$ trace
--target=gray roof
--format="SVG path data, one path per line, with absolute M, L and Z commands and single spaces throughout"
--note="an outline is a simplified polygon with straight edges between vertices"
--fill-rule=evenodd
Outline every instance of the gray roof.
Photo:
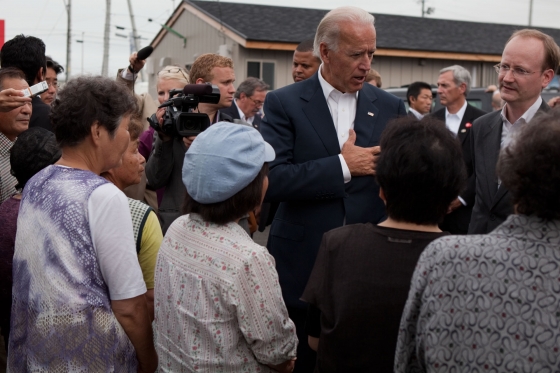
M 501 55 L 505 42 L 514 31 L 524 28 L 524 26 L 457 21 L 440 19 L 380 14 L 374 14 L 378 48 L 392 49 Z M 256 41 L 297 43 L 314 36 L 317 25 L 328 10 L 293 8 L 288 7 L 207 1 L 185 0 L 207 14 L 225 25 L 247 40 Z M 560 39 L 560 29 L 535 27 L 543 32 L 552 36 L 558 43 Z

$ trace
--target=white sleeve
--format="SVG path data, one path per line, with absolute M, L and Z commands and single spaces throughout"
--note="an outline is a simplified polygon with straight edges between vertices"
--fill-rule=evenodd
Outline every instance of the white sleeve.
M 346 162 L 345 161 L 344 157 L 340 154 L 339 153 L 339 158 L 340 160 L 343 173 L 344 183 L 347 183 L 351 181 L 351 174 Z
M 95 250 L 102 275 L 108 287 L 110 299 L 115 300 L 129 299 L 146 293 L 146 287 L 139 264 L 134 242 L 131 216 L 127 199 L 123 193 L 113 184 L 107 183 L 94 190 L 88 201 L 88 213 L 93 244 Z

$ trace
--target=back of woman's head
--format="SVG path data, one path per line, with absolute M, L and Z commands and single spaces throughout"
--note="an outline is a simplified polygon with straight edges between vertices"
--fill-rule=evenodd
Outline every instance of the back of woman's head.
M 418 122 L 415 118 L 405 117 L 389 123 L 382 135 L 380 146 L 381 150 L 376 170 L 376 178 L 385 195 L 387 212 L 388 216 L 395 220 L 419 224 L 436 224 L 444 217 L 451 202 L 458 196 L 465 184 L 466 175 L 462 152 L 459 142 L 440 120 L 427 117 Z
M 70 80 L 58 94 L 58 97 L 53 104 L 50 117 L 58 143 L 62 147 L 71 147 L 80 144 L 90 133 L 92 125 L 97 122 L 107 130 L 113 136 L 123 116 L 136 112 L 137 108 L 136 100 L 130 93 L 125 86 L 111 79 L 99 76 L 82 76 L 77 78 Z
M 527 125 L 521 131 L 510 145 L 502 150 L 497 166 L 500 179 L 508 189 L 512 197 L 512 202 L 516 207 L 517 213 L 528 215 L 534 215 L 544 219 L 560 219 L 560 110 L 556 109 L 548 113 L 539 114 Z
M 185 85 L 189 84 L 188 72 L 181 67 L 172 65 L 168 65 L 158 72 L 158 80 L 175 80 Z

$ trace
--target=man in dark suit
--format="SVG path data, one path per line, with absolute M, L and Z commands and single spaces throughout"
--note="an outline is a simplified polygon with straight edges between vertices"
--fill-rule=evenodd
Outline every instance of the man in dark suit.
M 498 76 L 501 97 L 505 102 L 503 109 L 488 114 L 478 119 L 473 123 L 471 139 L 472 157 L 476 191 L 476 198 L 469 228 L 469 234 L 482 234 L 489 233 L 515 211 L 508 191 L 501 183 L 497 176 L 496 167 L 499 152 L 513 140 L 523 141 L 523 138 L 516 138 L 516 132 L 528 123 L 540 111 L 548 111 L 549 107 L 541 96 L 541 92 L 553 78 L 560 61 L 560 52 L 553 38 L 537 30 L 525 29 L 514 32 L 505 46 L 500 63 L 495 66 Z
M 457 64 L 441 70 L 438 79 L 438 94 L 441 104 L 445 107 L 432 114 L 435 118 L 444 121 L 448 129 L 457 136 L 462 145 L 464 159 L 467 166 L 467 174 L 468 179 L 466 188 L 451 205 L 448 213 L 441 224 L 440 228 L 453 234 L 467 234 L 474 201 L 474 178 L 472 170 L 468 167 L 471 163 L 470 134 L 473 120 L 487 113 L 468 104 L 466 98 L 470 90 L 471 80 L 470 72 Z
M 31 36 L 18 35 L 5 43 L 0 52 L 0 59 L 2 67 L 15 67 L 23 71 L 26 76 L 27 83 L 32 86 L 45 80 L 47 65 L 45 53 L 46 48 L 44 43 L 41 39 Z M 29 128 L 36 127 L 41 127 L 46 129 L 52 131 L 49 117 L 50 113 L 50 106 L 44 103 L 39 96 L 32 97 L 32 115 L 29 124 Z
M 376 224 L 385 218 L 385 210 L 374 176 L 380 136 L 389 120 L 406 114 L 403 102 L 394 96 L 364 82 L 376 48 L 376 36 L 372 15 L 356 7 L 342 7 L 329 12 L 318 26 L 314 44 L 314 52 L 323 62 L 318 72 L 311 78 L 268 93 L 264 107 L 265 114 L 261 128 L 262 135 L 276 150 L 276 159 L 270 165 L 270 184 L 266 200 L 281 202 L 271 227 L 268 248 L 275 259 L 283 294 L 291 319 L 295 322 L 299 338 L 297 371 L 313 370 L 314 358 L 306 342 L 307 338 L 304 328 L 307 305 L 300 300 L 314 263 L 323 232 L 347 224 L 371 222 Z
M 220 109 L 220 113 L 228 115 L 234 119 L 250 124 L 255 128 L 260 130 L 261 118 L 259 111 L 262 107 L 269 86 L 263 81 L 257 78 L 249 77 L 239 85 L 234 95 L 234 99 L 232 105 L 226 108 Z
M 417 119 L 417 120 L 421 120 L 425 115 L 429 114 L 432 108 L 433 96 L 432 89 L 430 85 L 424 82 L 417 81 L 409 85 L 406 96 L 409 106 L 409 110 L 408 115 Z

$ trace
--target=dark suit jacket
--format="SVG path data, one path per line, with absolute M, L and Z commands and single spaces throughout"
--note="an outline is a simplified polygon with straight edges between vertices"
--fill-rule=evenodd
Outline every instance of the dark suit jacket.
M 501 146 L 502 129 L 503 123 L 500 110 L 485 115 L 474 122 L 472 127 L 471 146 L 476 192 L 476 197 L 469 228 L 468 234 L 485 234 L 492 231 L 514 212 L 510 194 L 503 184 L 498 187 L 498 179 L 496 167 Z M 538 111 L 546 111 L 551 110 L 544 99 Z
M 219 111 L 224 114 L 228 115 L 234 119 L 241 119 L 240 117 L 238 108 L 235 102 L 234 100 L 229 108 L 220 109 Z M 255 116 L 252 124 L 254 128 L 258 129 L 260 132 L 261 122 L 261 118 L 259 114 L 256 114 Z
M 286 304 L 293 307 L 306 307 L 300 299 L 313 266 L 323 233 L 346 224 L 371 222 L 375 224 L 385 218 L 385 207 L 379 196 L 379 188 L 373 176 L 352 177 L 351 181 L 345 185 L 339 156 L 340 148 L 334 124 L 316 72 L 313 77 L 268 93 L 264 105 L 264 115 L 261 130 L 264 139 L 272 145 L 276 152 L 276 159 L 270 164 L 269 185 L 266 201 L 281 203 L 273 221 L 267 247 L 275 259 L 280 282 Z M 369 147 L 379 145 L 380 136 L 389 120 L 406 114 L 403 102 L 394 96 L 365 83 L 358 96 L 354 129 L 357 135 L 356 146 Z
M 459 196 L 467 203 L 467 206 L 461 206 L 451 213 L 446 215 L 440 227 L 443 231 L 447 231 L 453 234 L 467 234 L 473 207 L 475 200 L 475 192 L 474 177 L 472 169 L 472 155 L 470 143 L 472 128 L 472 123 L 478 118 L 487 113 L 471 105 L 467 104 L 466 109 L 459 127 L 457 136 L 462 145 L 463 155 L 467 171 L 467 183 L 466 187 Z M 442 108 L 432 114 L 432 116 L 445 122 L 445 112 L 446 108 Z M 467 127 L 468 122 L 471 126 Z
M 46 104 L 42 101 L 40 97 L 36 96 L 32 98 L 32 113 L 29 124 L 29 128 L 36 127 L 41 127 L 50 131 L 54 132 L 50 122 L 50 106 Z

